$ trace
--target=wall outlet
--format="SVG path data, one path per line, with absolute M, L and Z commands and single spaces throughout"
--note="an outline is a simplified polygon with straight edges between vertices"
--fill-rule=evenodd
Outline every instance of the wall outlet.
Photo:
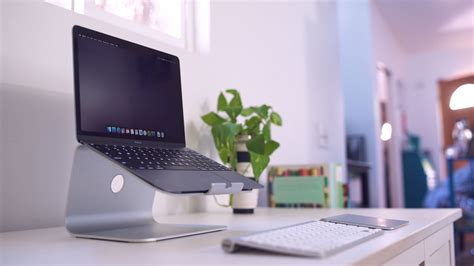
M 326 127 L 319 123 L 317 125 L 318 138 L 318 142 L 319 148 L 326 149 L 328 148 L 329 144 L 329 138 L 328 134 L 327 129 Z

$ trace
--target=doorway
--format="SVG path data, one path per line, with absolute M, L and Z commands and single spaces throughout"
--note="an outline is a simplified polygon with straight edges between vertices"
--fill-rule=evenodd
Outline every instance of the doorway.
M 451 110 L 450 105 L 449 107 L 451 96 L 456 89 L 462 85 L 472 83 L 470 84 L 474 84 L 474 75 L 466 76 L 449 80 L 440 80 L 438 84 L 439 84 L 439 103 L 441 114 L 441 124 L 443 128 L 443 151 L 445 151 L 449 146 L 453 144 L 452 133 L 454 125 L 458 120 L 462 119 L 466 120 L 471 130 L 474 130 L 474 107 L 464 109 L 456 110 Z M 465 165 L 467 162 L 460 161 L 455 163 L 454 169 L 458 169 Z M 443 174 L 446 176 L 447 172 Z

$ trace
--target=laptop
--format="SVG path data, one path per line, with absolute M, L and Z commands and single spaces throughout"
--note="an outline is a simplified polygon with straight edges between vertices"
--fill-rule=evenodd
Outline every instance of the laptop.
M 233 183 L 243 183 L 243 190 L 257 189 L 264 186 L 186 147 L 182 100 L 180 64 L 178 57 L 89 29 L 79 26 L 73 26 L 73 50 L 76 128 L 77 141 L 89 147 L 158 189 L 171 193 L 207 193 L 214 183 L 225 183 L 227 188 Z

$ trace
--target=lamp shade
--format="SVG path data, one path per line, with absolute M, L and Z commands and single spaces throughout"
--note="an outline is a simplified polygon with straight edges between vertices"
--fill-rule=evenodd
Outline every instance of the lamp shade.
M 451 96 L 449 104 L 450 109 L 453 110 L 458 110 L 467 108 L 474 107 L 474 84 L 470 83 L 466 84 L 464 84 L 460 86 L 455 90 Z

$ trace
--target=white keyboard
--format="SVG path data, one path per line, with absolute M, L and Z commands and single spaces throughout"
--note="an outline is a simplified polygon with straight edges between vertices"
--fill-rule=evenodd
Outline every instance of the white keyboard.
M 382 234 L 383 230 L 356 226 L 340 224 L 322 221 L 311 221 L 303 223 L 261 232 L 245 236 L 223 239 L 222 246 L 225 251 L 230 253 L 235 251 L 242 247 L 257 249 L 273 252 L 292 255 L 316 257 L 325 257 L 340 251 L 344 250 Z

